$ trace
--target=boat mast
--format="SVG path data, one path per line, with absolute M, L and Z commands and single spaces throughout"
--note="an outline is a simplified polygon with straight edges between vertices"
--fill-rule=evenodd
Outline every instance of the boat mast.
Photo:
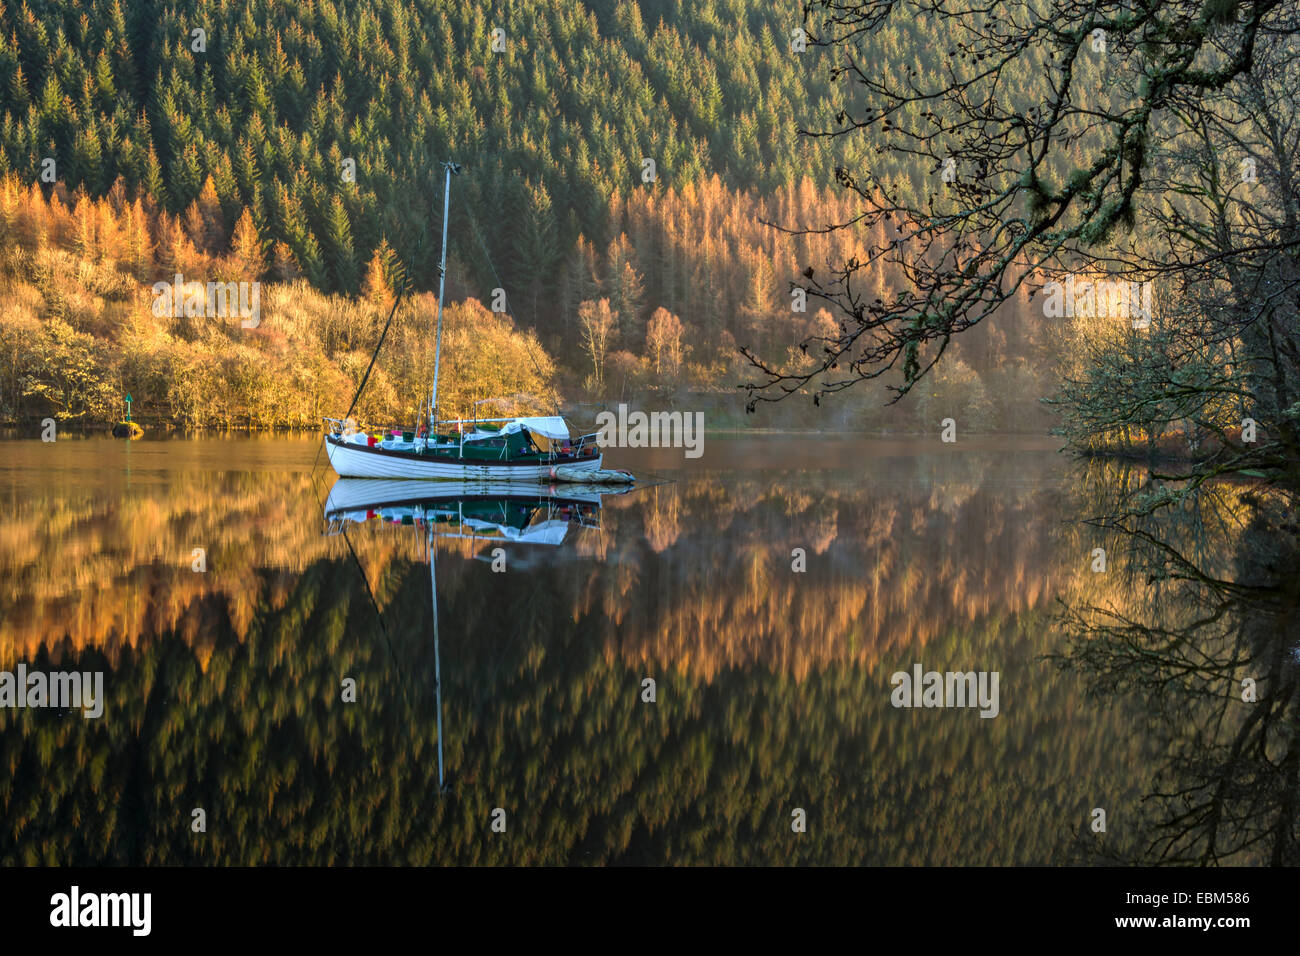
M 435 440 L 435 433 L 438 383 L 440 360 L 440 346 L 442 327 L 442 319 L 446 269 L 450 190 L 451 176 L 460 171 L 460 166 L 453 162 L 442 162 L 446 172 L 444 190 L 444 210 L 442 228 L 442 245 L 439 272 L 439 288 L 437 312 L 437 323 L 435 345 L 435 365 L 433 385 L 429 403 L 429 441 Z
M 445 792 L 443 752 L 441 675 L 439 645 L 439 636 L 434 541 L 434 525 L 430 518 L 428 522 L 428 535 L 427 539 L 431 588 L 435 670 L 435 692 L 437 712 L 437 748 L 439 793 Z

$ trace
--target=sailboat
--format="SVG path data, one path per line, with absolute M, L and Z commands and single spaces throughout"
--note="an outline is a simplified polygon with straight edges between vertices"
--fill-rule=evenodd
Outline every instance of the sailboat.
M 349 419 L 326 418 L 325 446 L 331 464 L 340 477 L 493 481 L 543 481 L 631 483 L 631 473 L 602 469 L 603 457 L 595 432 L 576 436 L 561 415 L 484 419 L 438 419 L 438 389 L 451 182 L 460 166 L 446 161 L 442 237 L 433 384 L 428 401 L 427 425 L 361 430 Z
M 572 526 L 603 530 L 600 519 L 603 495 L 623 493 L 630 489 L 573 485 L 549 488 L 533 483 L 495 483 L 428 481 L 377 481 L 340 478 L 329 492 L 323 511 L 328 535 L 344 534 L 353 526 L 378 523 L 412 527 L 425 535 L 431 588 L 431 626 L 435 668 L 435 696 L 437 715 L 439 791 L 446 792 L 443 751 L 441 659 L 434 538 L 439 537 L 469 539 L 489 545 L 507 544 L 560 546 Z

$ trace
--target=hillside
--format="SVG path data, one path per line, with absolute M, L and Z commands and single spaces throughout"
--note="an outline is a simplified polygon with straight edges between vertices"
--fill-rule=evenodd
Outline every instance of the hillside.
M 79 8 L 38 1 L 0 7 L 0 90 L 4 90 L 0 166 L 35 182 L 47 156 L 57 160 L 57 181 L 99 196 L 120 176 L 180 216 L 198 199 L 209 175 L 227 222 L 248 207 L 264 243 L 284 242 L 312 282 L 327 289 L 358 292 L 364 264 L 386 235 L 419 282 L 433 277 L 436 248 L 415 246 L 436 213 L 437 160 L 453 157 L 465 165 L 465 211 L 489 226 L 484 240 L 515 285 L 550 275 L 580 234 L 604 243 L 609 198 L 641 185 L 642 159 L 654 158 L 659 186 L 682 186 L 718 172 L 726 184 L 767 192 L 809 174 L 824 185 L 833 173 L 825 149 L 796 138 L 796 118 L 825 108 L 826 86 L 808 82 L 815 53 L 783 54 L 790 26 L 756 3 L 648 4 L 644 15 L 635 4 L 506 3 L 497 10 L 390 0 L 355 6 L 329 3 L 233 2 L 128 3 L 96 1 Z M 494 29 L 503 30 L 502 52 L 492 52 Z
M 0 7 L 0 171 L 65 207 L 104 197 L 117 212 L 135 202 L 153 240 L 122 270 L 145 286 L 181 273 L 204 282 L 203 262 L 225 262 L 242 281 L 305 281 L 321 292 L 364 298 L 367 275 L 380 268 L 391 286 L 406 275 L 416 290 L 435 289 L 441 209 L 440 159 L 462 162 L 452 202 L 449 298 L 498 305 L 552 353 L 567 398 L 605 401 L 706 390 L 730 393 L 750 375 L 737 347 L 798 363 L 797 342 L 834 328 L 831 313 L 792 308 L 790 287 L 808 267 L 828 268 L 874 238 L 846 233 L 791 237 L 764 224 L 812 227 L 853 218 L 856 199 L 835 185 L 836 167 L 865 167 L 927 190 L 931 170 L 903 167 L 859 141 L 800 137 L 797 129 L 835 124 L 837 91 L 820 49 L 792 50 L 799 12 L 738 0 L 602 4 L 518 2 L 487 8 L 393 0 L 357 5 L 242 0 L 121 3 L 96 0 L 82 7 L 30 0 Z M 1005 394 L 1004 375 L 1043 395 L 1044 336 L 1033 316 L 1017 308 L 990 331 L 967 336 L 957 353 L 988 395 Z M 890 70 L 943 68 L 929 24 L 882 29 L 873 40 Z M 879 392 L 849 399 L 829 425 L 854 427 L 880 409 Z M 1025 408 L 990 404 L 971 416 L 987 427 L 1020 427 Z M 6 410 L 10 420 L 42 413 L 25 405 Z M 876 273 L 878 287 L 898 277 Z

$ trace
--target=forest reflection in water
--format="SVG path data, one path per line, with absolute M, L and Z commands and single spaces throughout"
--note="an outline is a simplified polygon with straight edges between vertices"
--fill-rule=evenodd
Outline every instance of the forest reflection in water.
M 1084 469 L 1080 485 L 1088 504 L 1087 523 L 1123 552 L 1126 595 L 1092 594 L 1071 604 L 1061 624 L 1068 638 L 1057 658 L 1065 668 L 1083 675 L 1100 698 L 1123 692 L 1144 701 L 1142 731 L 1158 744 L 1149 791 L 1136 809 L 1134 823 L 1142 838 L 1130 847 L 1099 839 L 1082 842 L 1083 858 L 1112 863 L 1208 865 L 1245 864 L 1296 865 L 1300 860 L 1297 802 L 1300 798 L 1300 623 L 1300 579 L 1294 491 L 1260 482 L 1210 482 L 1162 481 L 1159 476 L 1111 465 Z
M 97 473 L 83 468 L 87 443 L 11 443 L 0 481 L 11 519 L 0 529 L 0 665 L 107 671 L 105 717 L 0 708 L 0 861 L 36 863 L 1036 863 L 1150 859 L 1179 805 L 1160 795 L 1232 776 L 1186 824 L 1173 860 L 1187 859 L 1211 819 L 1224 862 L 1278 862 L 1269 846 L 1295 847 L 1285 776 L 1294 773 L 1294 666 L 1265 652 L 1290 623 L 1278 591 L 1273 618 L 1257 615 L 1237 588 L 1239 635 L 1219 634 L 1229 659 L 1197 680 L 1150 649 L 1135 654 L 1096 609 L 1189 635 L 1184 650 L 1210 656 L 1221 648 L 1196 634 L 1200 598 L 1171 577 L 1151 578 L 1141 547 L 1163 535 L 1241 579 L 1263 575 L 1279 528 L 1258 525 L 1245 486 L 1204 487 L 1192 502 L 1146 519 L 1148 535 L 1079 519 L 1116 510 L 1120 491 L 1148 481 L 1142 469 L 1077 465 L 1052 449 L 990 440 L 959 450 L 924 443 L 766 438 L 711 442 L 698 465 L 663 452 L 623 453 L 619 463 L 677 480 L 603 500 L 597 529 L 573 523 L 557 546 L 504 543 L 507 571 L 495 573 L 483 540 L 435 536 L 446 790 L 438 792 L 438 723 L 426 539 L 416 525 L 367 520 L 342 535 L 322 533 L 328 469 L 311 480 L 312 442 L 211 439 L 106 446 Z M 894 709 L 889 675 L 918 663 L 928 669 L 1000 672 L 1001 711 Z M 1247 706 L 1228 686 L 1243 668 L 1258 670 L 1259 703 Z M 1243 723 L 1267 745 L 1231 756 Z M 191 832 L 191 810 L 206 810 L 207 833 Z M 1108 549 L 1108 571 L 1091 571 L 1095 547 Z M 794 809 L 807 811 L 807 833 L 791 831 Z M 1097 807 L 1108 811 L 1105 834 L 1089 826 Z M 641 701 L 644 678 L 656 680 L 656 702 Z M 356 703 L 342 702 L 344 679 L 356 680 Z M 505 809 L 506 833 L 491 831 L 494 809 Z M 792 571 L 792 550 L 802 548 L 808 570 Z

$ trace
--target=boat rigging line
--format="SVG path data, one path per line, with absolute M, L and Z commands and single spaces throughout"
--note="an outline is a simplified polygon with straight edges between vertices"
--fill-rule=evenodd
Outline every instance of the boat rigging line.
M 383 616 L 369 582 L 368 575 L 348 535 L 346 527 L 341 527 L 340 534 L 346 544 L 354 566 L 361 579 L 362 584 L 383 638 L 389 659 L 396 673 L 402 673 L 403 669 L 394 650 L 392 639 L 385 624 Z M 397 681 L 404 702 L 409 712 L 413 712 L 412 704 L 404 683 Z M 322 509 L 325 507 L 325 503 L 320 497 L 320 489 L 313 476 L 312 481 L 313 490 Z
M 401 282 L 388 316 L 364 375 L 355 393 L 344 419 L 350 419 L 362 393 L 367 384 L 378 356 L 397 311 L 406 295 L 410 292 L 413 282 L 408 270 L 404 267 L 400 267 Z M 412 252 L 412 261 L 418 262 L 419 254 L 423 247 L 428 234 L 427 220 Z M 323 445 L 318 445 L 312 468 L 312 474 L 315 474 Z

